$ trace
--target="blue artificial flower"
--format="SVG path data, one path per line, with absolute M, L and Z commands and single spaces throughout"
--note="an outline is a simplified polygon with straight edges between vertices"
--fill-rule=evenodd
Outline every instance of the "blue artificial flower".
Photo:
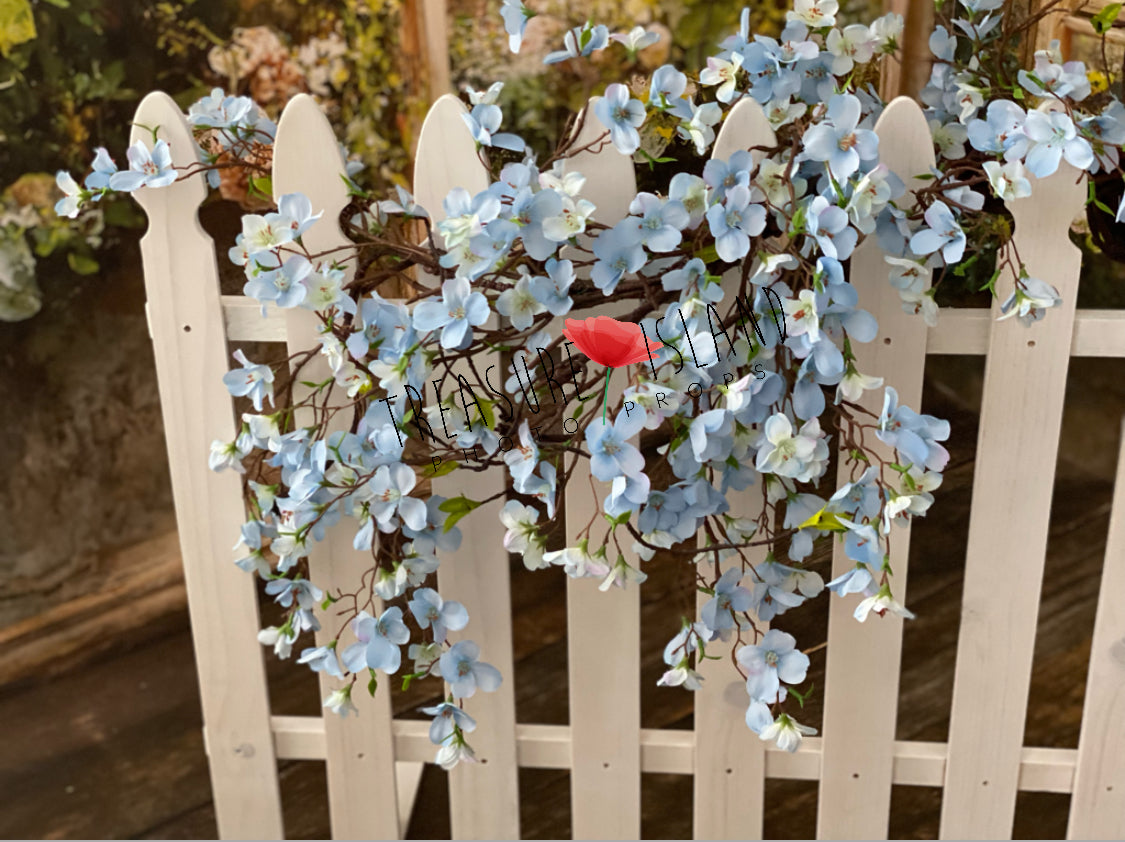
M 947 440 L 950 432 L 949 422 L 927 415 L 921 415 L 904 406 L 899 406 L 897 391 L 888 385 L 885 390 L 885 399 L 876 434 L 880 441 L 895 448 L 905 462 L 916 467 L 934 471 L 943 471 L 949 457 L 948 451 L 938 442 Z
M 130 170 L 117 172 L 110 176 L 108 184 L 111 189 L 129 193 L 143 186 L 156 188 L 170 185 L 177 179 L 177 173 L 172 164 L 170 150 L 166 141 L 159 139 L 150 151 L 142 140 L 138 140 L 127 149 L 127 156 L 130 166 Z
M 425 334 L 441 328 L 441 346 L 448 349 L 461 347 L 471 339 L 471 328 L 484 324 L 489 317 L 490 309 L 486 298 L 482 293 L 472 290 L 468 279 L 460 277 L 444 281 L 441 301 L 429 300 L 418 303 L 413 312 L 413 325 L 415 330 Z
M 594 113 L 610 133 L 611 140 L 618 151 L 625 155 L 633 155 L 640 146 L 640 136 L 637 130 L 645 121 L 645 106 L 641 101 L 631 97 L 628 87 L 623 84 L 615 83 L 608 86 L 604 94 L 594 105 Z
M 278 269 L 260 272 L 245 284 L 243 290 L 244 294 L 263 302 L 271 301 L 281 308 L 290 308 L 297 307 L 305 300 L 308 290 L 304 283 L 312 271 L 312 265 L 303 255 L 293 255 Z
M 711 201 L 720 202 L 725 199 L 727 190 L 739 185 L 749 187 L 751 173 L 754 168 L 753 158 L 747 150 L 738 150 L 727 159 L 713 158 L 707 161 L 704 167 L 702 179 L 711 190 Z
M 468 127 L 475 142 L 480 146 L 496 147 L 517 152 L 523 151 L 526 143 L 516 135 L 508 133 L 496 133 L 502 121 L 502 112 L 499 106 L 492 104 L 480 104 L 475 106 L 469 114 L 462 113 L 462 117 Z
M 422 630 L 432 627 L 435 641 L 439 643 L 444 642 L 448 631 L 459 631 L 467 625 L 469 618 L 468 612 L 460 602 L 443 600 L 437 592 L 430 588 L 420 588 L 414 591 L 407 606 Z
M 1039 179 L 1055 173 L 1062 158 L 1079 170 L 1087 170 L 1094 162 L 1093 150 L 1088 140 L 1077 135 L 1077 129 L 1070 116 L 1062 112 L 1045 113 L 1038 111 L 1028 113 L 1023 129 L 1031 143 L 1025 159 L 1026 168 Z
M 602 50 L 608 46 L 610 38 L 608 28 L 604 25 L 594 25 L 588 22 L 583 26 L 575 28 L 567 32 L 564 38 L 564 50 L 551 52 L 544 59 L 544 64 L 554 64 L 574 58 L 591 56 L 593 52 Z
M 522 44 L 522 40 L 528 21 L 533 14 L 525 7 L 521 0 L 503 0 L 501 15 L 504 22 L 504 27 L 509 36 L 509 46 L 512 53 L 519 53 Z
M 395 674 L 401 665 L 401 646 L 409 641 L 410 633 L 402 619 L 402 610 L 395 605 L 386 609 L 377 620 L 365 611 L 361 611 L 351 623 L 357 642 L 344 649 L 340 659 L 350 673 L 359 673 L 366 669 L 380 670 L 388 674 Z
M 688 103 L 683 97 L 687 87 L 687 76 L 671 64 L 666 64 L 654 71 L 650 84 L 649 103 L 652 107 L 664 110 L 682 120 L 691 120 L 692 111 Z
M 297 662 L 301 664 L 306 664 L 315 672 L 325 672 L 330 675 L 339 678 L 343 678 L 343 673 L 334 647 L 324 646 L 308 648 L 303 651 Z
M 739 585 L 743 575 L 741 567 L 734 567 L 724 572 L 714 589 L 714 595 L 701 609 L 700 618 L 708 630 L 715 633 L 722 633 L 734 628 L 736 624 L 735 615 L 749 611 L 752 604 L 752 596 L 749 590 Z
M 569 290 L 575 279 L 575 275 L 572 261 L 549 258 L 545 265 L 547 277 L 539 276 L 533 277 L 530 282 L 530 293 L 554 316 L 561 316 L 570 311 L 573 305 L 573 300 L 569 294 Z
M 450 686 L 450 691 L 454 698 L 470 698 L 479 689 L 485 692 L 493 692 L 500 686 L 502 679 L 500 672 L 493 666 L 478 660 L 480 652 L 478 645 L 471 641 L 462 641 L 455 644 L 441 656 L 439 663 L 442 677 Z
M 751 190 L 744 185 L 738 184 L 727 191 L 725 203 L 711 206 L 706 213 L 711 233 L 715 238 L 717 255 L 730 264 L 739 261 L 749 253 L 750 238 L 758 235 L 764 230 L 767 216 L 765 208 L 759 204 L 751 204 Z
M 85 178 L 85 186 L 91 190 L 99 190 L 108 189 L 111 177 L 119 170 L 104 147 L 98 147 L 92 166 L 92 172 Z
M 463 732 L 468 733 L 474 731 L 478 725 L 474 719 L 458 705 L 447 702 L 443 702 L 435 706 L 421 708 L 421 712 L 434 717 L 429 730 L 429 738 L 434 745 L 441 745 L 458 729 Z
M 878 137 L 874 132 L 858 128 L 862 110 L 860 100 L 852 94 L 838 94 L 829 98 L 827 115 L 823 121 L 810 127 L 803 136 L 804 156 L 809 159 L 826 163 L 832 176 L 838 181 L 846 180 L 859 169 L 861 161 L 874 160 L 878 158 Z
M 586 427 L 585 438 L 591 455 L 590 464 L 591 473 L 599 480 L 608 482 L 619 476 L 640 474 L 644 468 L 644 459 L 637 447 L 628 440 L 638 434 L 643 427 L 645 418 L 644 413 L 634 411 L 628 414 L 622 409 L 614 422 L 609 423 L 597 418 Z
M 240 348 L 234 352 L 233 356 L 242 365 L 241 369 L 231 370 L 223 376 L 223 381 L 231 395 L 249 397 L 257 411 L 261 411 L 264 399 L 268 399 L 273 406 L 273 390 L 274 372 L 269 366 L 251 363 Z
M 769 629 L 757 644 L 741 647 L 736 654 L 738 662 L 747 675 L 746 688 L 751 699 L 771 704 L 777 702 L 781 682 L 792 685 L 798 684 L 805 679 L 809 665 L 809 657 L 796 649 L 795 637 L 777 629 Z
M 917 255 L 927 255 L 939 251 L 947 264 L 955 264 L 961 260 L 966 246 L 966 236 L 949 207 L 940 201 L 934 201 L 925 212 L 924 219 L 928 227 L 917 232 L 910 238 L 910 249 Z
M 383 465 L 377 469 L 374 477 L 362 491 L 369 500 L 370 513 L 377 519 L 380 530 L 384 532 L 391 532 L 399 526 L 397 516 L 401 517 L 403 522 L 414 529 L 422 529 L 426 524 L 426 507 L 424 501 L 408 495 L 414 487 L 417 479 L 413 469 L 403 463 L 391 465 Z
M 680 244 L 682 237 L 681 231 L 687 226 L 690 220 L 689 215 L 679 201 L 662 199 L 653 193 L 641 192 L 634 198 L 629 207 L 629 213 L 640 217 L 636 222 L 642 244 L 650 251 L 659 253 L 672 251 Z
M 619 222 L 610 230 L 601 232 L 593 244 L 593 251 L 597 259 L 590 276 L 595 286 L 608 296 L 612 294 L 625 274 L 638 271 L 646 263 L 646 255 L 640 240 L 640 233 L 634 221 L 627 219 Z

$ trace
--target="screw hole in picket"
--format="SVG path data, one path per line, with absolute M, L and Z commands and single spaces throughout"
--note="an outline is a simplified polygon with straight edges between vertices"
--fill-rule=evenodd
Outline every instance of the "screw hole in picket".
M 604 762 L 603 764 L 603 768 L 605 769 L 609 769 L 610 767 L 610 763 L 608 762 Z
M 982 780 L 982 786 L 986 786 L 987 787 L 989 785 L 989 781 L 988 780 L 984 780 L 983 782 Z
M 890 337 L 886 337 L 885 339 L 884 337 L 884 344 L 888 346 L 892 344 L 892 340 Z
M 1027 347 L 1031 348 L 1035 347 L 1036 343 L 1035 340 L 1029 340 L 1027 343 Z
M 733 774 L 733 769 L 731 768 L 727 768 L 724 772 L 728 775 Z
M 186 333 L 190 333 L 192 329 L 190 325 L 184 325 L 182 330 Z
M 853 779 L 859 779 L 860 775 L 859 773 L 853 773 L 852 776 Z
M 479 762 L 483 765 L 486 765 L 488 762 L 487 758 L 481 758 Z

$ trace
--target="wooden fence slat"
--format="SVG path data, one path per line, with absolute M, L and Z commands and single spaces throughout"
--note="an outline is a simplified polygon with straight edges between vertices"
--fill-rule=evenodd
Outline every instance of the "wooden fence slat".
M 728 659 L 704 660 L 696 668 L 704 678 L 703 686 L 694 694 L 695 768 L 693 787 L 693 837 L 697 839 L 760 839 L 763 835 L 765 764 L 766 744 L 745 725 L 745 711 L 749 703 L 744 684 Z M 728 159 L 735 151 L 776 144 L 776 136 L 759 104 L 744 98 L 727 116 L 713 146 L 712 158 Z M 728 494 L 733 515 L 755 517 L 764 503 L 764 485 L 760 478 L 755 486 Z M 734 268 L 724 276 L 725 302 L 731 303 L 740 290 L 740 270 Z M 767 547 L 751 547 L 743 552 L 753 566 L 766 559 Z M 700 610 L 711 597 L 699 592 L 696 605 Z M 763 152 L 755 151 L 752 155 L 756 163 L 764 156 Z M 756 618 L 759 628 L 767 631 L 769 624 Z M 736 557 L 727 561 L 732 565 L 742 561 Z M 716 643 L 725 654 L 726 644 Z
M 367 697 L 362 676 L 353 699 L 361 715 L 344 719 L 330 712 L 325 715 L 329 804 L 333 838 L 395 838 L 399 836 L 389 682 L 384 681 L 373 699 Z M 312 96 L 299 95 L 288 103 L 279 123 L 273 157 L 273 183 L 276 196 L 300 191 L 310 199 L 314 213 L 322 210 L 323 216 L 302 237 L 310 253 L 319 253 L 348 243 L 336 220 L 349 199 L 341 175 L 344 169 L 332 128 Z M 346 519 L 328 529 L 325 540 L 313 548 L 309 558 L 311 580 L 327 592 L 353 592 L 373 562 L 371 555 L 352 548 L 356 524 Z M 288 349 L 291 355 L 319 346 L 319 321 L 311 310 L 296 308 L 285 311 Z M 303 367 L 300 380 L 320 383 L 332 375 L 326 359 L 319 354 Z M 340 630 L 335 611 L 321 615 L 322 630 L 316 634 L 318 646 L 328 644 Z M 324 697 L 340 686 L 340 681 L 322 672 L 319 683 Z M 294 401 L 301 401 L 311 390 L 297 382 L 292 393 Z M 349 628 L 341 639 L 340 652 L 354 639 Z M 308 423 L 311 419 L 298 413 L 297 424 Z M 344 396 L 338 388 L 332 395 L 337 402 Z M 348 421 L 341 417 L 340 428 L 345 430 Z M 342 260 L 349 255 L 344 251 L 335 255 Z M 354 264 L 347 263 L 349 279 Z
M 1086 190 L 1076 170 L 1064 161 L 1055 175 L 1033 182 L 1033 198 L 1007 203 L 1015 222 L 1015 244 L 1029 273 L 1058 287 L 1063 303 L 1028 329 L 1013 319 L 992 325 L 983 392 L 949 738 L 949 752 L 940 831 L 943 838 L 1008 838 L 1012 829 L 1041 586 L 1081 258 L 1068 236 L 1069 222 L 1082 207 Z M 1011 289 L 1013 279 L 1005 276 L 1001 298 Z M 999 317 L 1000 297 L 993 304 L 993 314 Z
M 470 623 L 464 631 L 451 636 L 471 638 L 480 645 L 483 659 L 500 669 L 505 680 L 495 693 L 476 693 L 464 706 L 480 725 L 470 738 L 481 763 L 461 765 L 449 774 L 452 829 L 454 838 L 519 838 L 519 806 L 509 561 L 503 546 L 504 528 L 497 516 L 504 503 L 502 498 L 480 508 L 458 523 L 463 542 L 456 553 L 444 555 L 437 577 L 442 598 L 460 601 L 470 610 Z M 452 188 L 461 187 L 474 194 L 488 187 L 489 177 L 477 158 L 476 148 L 461 115 L 467 110 L 458 98 L 447 94 L 438 100 L 427 115 L 420 134 L 415 173 L 415 200 L 430 213 L 434 225 L 443 218 L 442 201 Z M 485 499 L 505 489 L 506 471 L 500 466 L 474 474 L 458 470 L 433 481 L 434 492 L 449 497 L 468 492 L 473 499 Z M 480 371 L 500 357 L 490 352 L 474 358 Z
M 1067 836 L 1071 839 L 1125 839 L 1125 603 L 1121 600 L 1125 592 L 1125 428 L 1123 424 L 1118 459 L 1116 481 L 1095 623 L 1077 759 Z
M 600 592 L 595 579 L 567 579 L 569 710 L 572 735 L 571 793 L 573 839 L 623 839 L 640 837 L 640 593 L 637 585 Z M 566 161 L 566 171 L 581 173 L 587 178 L 581 195 L 596 205 L 595 220 L 611 225 L 626 216 L 636 189 L 632 160 L 620 154 L 607 139 L 600 149 L 583 152 Z M 601 500 L 607 486 L 591 479 L 588 460 L 580 460 L 568 482 L 565 505 L 566 535 L 573 536 L 593 518 L 600 520 Z M 607 131 L 593 113 L 594 99 L 588 103 L 582 129 L 575 143 L 579 148 L 595 141 Z M 628 383 L 629 371 L 615 369 L 610 378 L 609 393 L 618 396 Z M 597 315 L 622 316 L 628 307 L 607 302 L 596 310 Z M 632 541 L 625 545 L 627 562 L 635 567 L 640 563 L 628 548 Z M 562 332 L 558 321 L 552 326 L 552 337 Z M 573 313 L 574 318 L 584 318 L 587 314 Z M 609 562 L 616 560 L 611 548 Z
M 222 838 L 279 838 L 283 831 L 264 667 L 257 635 L 259 628 L 254 578 L 234 566 L 230 546 L 244 519 L 240 478 L 232 471 L 215 474 L 206 465 L 210 444 L 215 438 L 233 439 L 236 431 L 230 397 L 221 379 L 232 365 L 227 353 L 214 244 L 198 222 L 197 209 L 207 193 L 202 178 L 192 178 L 162 189 L 142 188 L 135 195 L 148 217 L 148 230 L 141 242 L 150 324 L 189 605 L 217 825 Z M 169 143 L 174 164 L 184 167 L 196 161 L 192 136 L 179 107 L 163 92 L 146 95 L 137 110 L 132 139 L 153 143 L 150 131 L 140 126 L 158 127 L 158 135 Z
M 853 614 L 861 594 L 830 598 L 824 705 L 822 774 L 818 811 L 818 835 L 822 838 L 885 838 L 888 832 L 902 637 L 902 618 L 892 614 L 858 623 Z M 890 285 L 883 253 L 873 235 L 858 247 L 851 259 L 850 281 L 859 293 L 860 306 L 876 316 L 880 334 L 873 342 L 852 344 L 860 372 L 880 377 L 898 390 L 902 404 L 920 411 L 926 352 L 927 332 L 919 316 L 904 313 L 897 290 Z M 912 189 L 923 184 L 912 176 L 929 171 L 935 161 L 929 128 L 921 111 L 911 99 L 899 98 L 890 103 L 876 124 L 880 140 L 880 159 Z M 894 528 L 890 541 L 890 560 L 897 599 L 905 600 L 910 528 Z M 832 577 L 839 576 L 854 566 L 840 542 L 834 542 Z M 877 415 L 882 409 L 883 389 L 866 391 L 859 403 Z M 841 459 L 836 483 L 841 486 L 854 478 Z M 882 457 L 894 462 L 892 449 L 872 439 L 870 443 Z

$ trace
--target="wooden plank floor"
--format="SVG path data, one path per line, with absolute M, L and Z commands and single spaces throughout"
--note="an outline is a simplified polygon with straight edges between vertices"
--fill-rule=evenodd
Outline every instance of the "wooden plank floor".
M 0 688 L 0 720 L 7 725 L 0 760 L 0 837 L 86 837 L 209 838 L 215 834 L 187 615 L 180 610 L 151 625 L 152 630 L 42 681 L 27 679 Z M 1125 361 L 1082 360 L 1073 362 L 1052 517 L 1044 596 L 1040 614 L 1026 745 L 1076 747 L 1095 602 L 1104 549 L 1118 426 L 1125 407 Z M 931 515 L 915 525 L 909 603 L 919 619 L 906 625 L 898 738 L 943 741 L 947 735 L 982 366 L 980 359 L 944 358 L 939 379 L 928 378 L 924 409 L 952 421 L 951 464 Z M 565 587 L 559 571 L 529 573 L 517 564 L 512 567 L 515 620 L 517 715 L 524 722 L 567 723 Z M 682 562 L 655 560 L 648 568 L 651 577 L 642 589 L 643 727 L 691 728 L 691 699 L 684 691 L 656 687 L 662 646 L 693 601 L 684 586 L 690 571 Z M 287 834 L 292 839 L 328 835 L 324 769 L 321 763 L 285 761 L 280 768 Z M 565 837 L 570 833 L 568 773 L 548 770 L 521 771 L 521 826 L 527 838 Z M 689 776 L 643 775 L 643 832 L 646 837 L 688 838 L 691 827 L 691 780 Z M 815 782 L 767 781 L 766 835 L 772 838 L 805 838 L 815 833 Z M 891 835 L 903 838 L 935 838 L 942 794 L 937 788 L 895 787 Z M 316 683 L 306 671 L 270 657 L 268 663 L 274 712 L 312 715 L 318 708 Z M 1023 793 L 1017 809 L 1016 838 L 1050 838 L 1064 835 L 1069 796 Z M 448 835 L 444 772 L 428 766 L 410 836 L 429 839 Z M 807 647 L 824 640 L 827 611 L 824 599 L 778 621 Z M 396 708 L 406 715 L 428 699 L 414 691 L 396 698 Z M 816 690 L 802 718 L 818 726 L 822 695 Z M 811 681 L 823 688 L 824 652 L 814 654 Z

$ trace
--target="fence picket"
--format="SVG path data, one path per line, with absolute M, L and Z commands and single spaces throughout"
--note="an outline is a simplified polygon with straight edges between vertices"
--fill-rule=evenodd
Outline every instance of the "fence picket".
M 232 563 L 231 544 L 244 519 L 240 479 L 234 472 L 212 473 L 205 457 L 214 438 L 233 438 L 236 432 L 230 398 L 220 378 L 233 365 L 227 353 L 214 244 L 199 224 L 196 211 L 207 193 L 202 179 L 192 178 L 162 189 L 143 188 L 134 194 L 148 216 L 148 230 L 141 242 L 149 317 L 189 605 L 217 825 L 223 838 L 281 837 L 283 828 L 262 650 L 256 639 L 259 626 L 254 580 Z M 131 140 L 152 143 L 151 126 L 169 145 L 174 164 L 182 167 L 196 162 L 192 134 L 178 106 L 163 92 L 147 95 L 137 109 Z
M 852 615 L 861 595 L 830 598 L 826 679 L 824 703 L 822 775 L 818 811 L 818 835 L 824 838 L 885 838 L 888 831 L 902 638 L 902 618 L 890 614 L 860 623 Z M 927 333 L 921 317 L 903 312 L 897 290 L 889 285 L 887 264 L 875 236 L 869 237 L 851 257 L 850 280 L 859 293 L 860 306 L 873 314 L 879 323 L 879 336 L 869 344 L 852 343 L 859 371 L 880 376 L 898 390 L 902 403 L 920 411 Z M 880 138 L 880 159 L 912 189 L 923 183 L 912 176 L 928 173 L 935 160 L 929 129 L 922 113 L 913 101 L 903 97 L 890 102 L 875 126 Z M 896 596 L 905 600 L 910 528 L 895 528 L 890 540 L 890 559 Z M 843 574 L 854 565 L 838 542 L 834 543 L 832 577 Z M 866 391 L 859 404 L 877 414 L 882 410 L 883 389 Z M 875 451 L 893 463 L 893 450 L 871 439 Z M 840 463 L 837 482 L 841 485 L 853 479 L 850 468 Z
M 599 593 L 596 579 L 567 579 L 569 708 L 572 742 L 571 795 L 574 839 L 638 838 L 640 831 L 640 592 L 636 584 Z M 618 153 L 606 136 L 603 144 L 594 143 L 607 132 L 593 113 L 594 99 L 589 101 L 575 147 L 594 146 L 566 160 L 565 171 L 581 173 L 587 178 L 581 195 L 596 205 L 595 219 L 610 224 L 625 217 L 637 187 L 631 159 Z M 598 490 L 603 494 L 606 487 L 591 478 L 588 460 L 579 460 L 567 486 L 565 508 L 567 536 L 573 536 L 594 518 L 601 522 Z M 610 378 L 609 393 L 619 395 L 628 384 L 628 371 L 616 368 Z M 627 307 L 608 302 L 596 310 L 597 315 L 622 316 Z M 625 544 L 627 562 L 636 567 L 640 563 Z
M 703 686 L 694 694 L 695 770 L 693 786 L 693 836 L 697 839 L 757 839 L 763 836 L 765 761 L 766 745 L 746 727 L 744 715 L 749 702 L 744 685 L 726 657 L 719 661 L 705 660 L 696 667 L 704 678 Z M 737 104 L 725 120 L 712 149 L 712 158 L 726 159 L 737 150 L 776 144 L 776 137 L 761 106 L 751 99 L 744 99 Z M 764 485 L 760 484 L 728 495 L 733 515 L 752 516 L 761 510 L 764 500 Z M 725 301 L 732 302 L 740 288 L 740 270 L 734 269 L 724 276 Z M 769 550 L 765 546 L 749 548 L 743 553 L 752 566 L 765 560 Z M 700 611 L 711 596 L 699 592 L 697 602 Z M 770 624 L 755 617 L 759 628 L 766 631 Z M 751 156 L 757 163 L 765 153 L 756 150 Z M 732 565 L 742 561 L 735 556 L 724 563 Z M 716 644 L 724 652 L 726 644 Z
M 1063 303 L 1028 329 L 1013 319 L 992 325 L 986 367 L 972 501 L 941 824 L 942 838 L 999 838 L 1011 835 L 1059 438 L 1073 328 L 1081 254 L 1068 238 L 1069 223 L 1083 206 L 1086 190 L 1076 170 L 1064 161 L 1055 175 L 1032 181 L 1033 197 L 1007 203 L 1015 222 L 1014 242 L 1029 273 L 1057 286 Z M 1005 276 L 1001 298 L 1012 288 L 1013 278 Z M 999 316 L 1000 299 L 996 299 L 992 314 Z
M 460 601 L 472 611 L 470 624 L 461 635 L 479 643 L 483 658 L 501 670 L 505 680 L 495 693 L 479 693 L 466 701 L 465 708 L 480 724 L 472 739 L 480 764 L 464 764 L 449 774 L 452 829 L 454 838 L 519 838 L 519 804 L 516 741 L 509 560 L 503 545 L 504 529 L 498 518 L 503 498 L 482 507 L 458 523 L 463 538 L 459 552 L 444 557 L 437 577 L 443 598 Z M 415 198 L 430 214 L 434 224 L 443 218 L 442 201 L 451 189 L 459 186 L 474 194 L 488 187 L 489 180 L 461 114 L 467 110 L 454 95 L 444 95 L 431 108 L 420 133 L 415 173 Z M 505 490 L 506 473 L 499 467 L 473 474 L 457 470 L 432 482 L 435 493 L 451 497 L 467 492 L 465 476 L 471 476 L 471 497 L 482 500 Z M 498 353 L 478 355 L 475 362 L 481 372 L 491 363 L 500 364 Z
M 1125 707 L 1125 609 L 1120 596 L 1125 593 L 1125 428 L 1123 424 L 1112 508 L 1096 616 L 1067 835 L 1069 839 L 1125 839 L 1125 718 L 1121 715 Z
M 353 699 L 362 714 L 346 720 L 332 713 L 325 714 L 326 756 L 331 824 L 334 838 L 395 838 L 399 836 L 389 680 L 370 700 L 359 681 Z M 314 212 L 323 211 L 323 217 L 302 236 L 305 246 L 314 254 L 337 248 L 349 242 L 338 227 L 338 216 L 349 200 L 343 179 L 343 164 L 331 126 L 313 97 L 301 94 L 288 103 L 279 123 L 273 157 L 273 183 L 276 196 L 299 191 L 309 197 Z M 325 539 L 309 554 L 310 578 L 327 592 L 352 591 L 373 562 L 370 553 L 356 551 L 352 545 L 354 526 L 345 521 L 328 528 Z M 285 311 L 289 354 L 295 354 L 318 346 L 319 321 L 312 311 L 300 308 Z M 332 376 L 325 357 L 318 355 L 303 367 L 300 380 L 319 383 Z M 332 612 L 324 613 L 316 640 L 320 646 L 332 640 L 339 630 L 339 622 Z M 322 672 L 320 676 L 321 692 L 326 696 L 341 683 Z M 311 390 L 297 382 L 293 391 L 293 401 L 301 401 Z M 354 639 L 349 628 L 341 640 L 340 651 Z M 344 250 L 325 258 L 343 260 L 351 255 Z M 346 264 L 349 278 L 354 271 L 354 260 Z M 347 421 L 342 418 L 339 427 L 346 430 Z M 306 423 L 298 412 L 297 424 Z

